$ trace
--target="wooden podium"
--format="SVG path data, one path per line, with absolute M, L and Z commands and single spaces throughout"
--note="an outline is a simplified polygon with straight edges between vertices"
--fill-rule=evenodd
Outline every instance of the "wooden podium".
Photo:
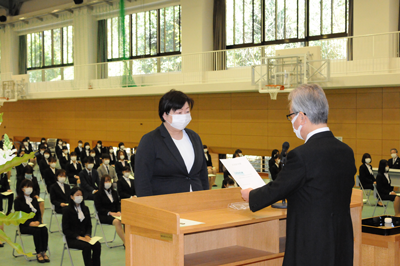
M 195 192 L 127 199 L 122 200 L 122 221 L 125 225 L 126 265 L 145 266 L 157 265 L 161 266 L 222 265 L 236 265 L 273 266 L 282 265 L 286 236 L 286 210 L 276 209 L 269 207 L 254 213 L 249 210 L 236 210 L 227 207 L 230 203 L 243 202 L 240 192 L 240 188 L 230 188 Z M 355 242 L 354 265 L 360 265 L 362 191 L 353 189 L 351 212 L 353 223 Z M 180 218 L 203 223 L 191 226 L 180 226 Z

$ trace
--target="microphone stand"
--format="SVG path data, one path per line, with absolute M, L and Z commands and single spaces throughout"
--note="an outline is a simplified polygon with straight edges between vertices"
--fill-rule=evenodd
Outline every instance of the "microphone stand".
M 286 199 L 282 199 L 282 202 L 277 202 L 271 205 L 272 208 L 285 209 L 287 209 L 287 206 Z M 286 154 L 284 155 L 286 156 L 282 156 L 282 168 L 281 172 L 282 171 L 287 159 Z

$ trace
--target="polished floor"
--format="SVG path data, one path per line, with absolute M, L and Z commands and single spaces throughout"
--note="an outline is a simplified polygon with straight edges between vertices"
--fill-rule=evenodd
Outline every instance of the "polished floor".
M 102 250 L 101 261 L 102 265 L 107 265 L 112 266 L 125 264 L 125 251 L 123 247 L 116 247 L 111 249 L 102 244 Z M 46 265 L 60 265 L 61 261 L 61 256 L 63 248 L 63 242 L 61 234 L 56 232 L 57 233 L 50 233 L 49 240 L 50 256 L 51 262 Z M 1 261 L 0 265 L 16 265 L 20 266 L 37 264 L 38 262 L 34 261 L 28 262 L 22 257 L 14 258 L 12 255 L 12 250 L 10 246 L 6 244 L 3 248 L 0 248 L 0 255 Z M 84 265 L 81 253 L 80 251 L 71 251 L 72 260 L 74 265 L 79 266 Z M 23 239 L 25 247 L 28 252 L 33 252 L 34 250 L 33 240 L 31 236 L 24 236 Z M 48 197 L 45 201 L 46 209 L 44 215 L 44 222 L 49 226 L 51 213 Z M 375 206 L 364 205 L 364 206 L 362 214 L 363 218 L 371 217 Z M 5 232 L 10 238 L 14 239 L 15 235 L 16 227 L 11 225 L 12 226 L 5 226 Z M 104 228 L 106 236 L 108 239 L 113 237 L 115 230 L 113 226 L 106 226 Z M 223 177 L 222 174 L 218 174 L 216 180 L 217 187 L 213 187 L 213 189 L 219 189 L 221 185 Z M 69 257 L 66 252 L 63 259 L 63 265 L 71 265 Z M 11 188 L 15 191 L 15 173 L 13 170 L 11 178 Z M 393 203 L 389 203 L 387 211 L 387 214 L 394 215 L 393 207 Z M 385 208 L 377 207 L 375 212 L 375 216 L 383 214 Z M 122 241 L 117 237 L 113 245 L 122 244 Z M 371 204 L 376 202 L 371 194 L 370 199 Z M 96 219 L 92 219 L 93 231 L 96 223 Z M 52 230 L 57 230 L 56 224 L 53 221 Z M 100 229 L 98 227 L 97 236 L 102 236 Z M 92 209 L 90 202 L 86 204 Z M 42 189 L 40 190 L 44 191 L 42 183 L 41 185 Z M 40 174 L 36 173 L 34 174 L 37 176 Z M 61 216 L 58 216 L 60 222 Z

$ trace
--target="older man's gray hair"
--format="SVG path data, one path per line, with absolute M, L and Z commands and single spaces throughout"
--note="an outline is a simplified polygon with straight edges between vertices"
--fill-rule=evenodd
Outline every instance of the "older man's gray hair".
M 296 113 L 301 112 L 305 113 L 311 122 L 311 123 L 316 124 L 327 123 L 328 118 L 329 108 L 328 102 L 325 94 L 323 90 L 319 85 L 315 84 L 303 84 L 298 87 L 291 92 L 288 97 L 290 105 L 292 112 Z

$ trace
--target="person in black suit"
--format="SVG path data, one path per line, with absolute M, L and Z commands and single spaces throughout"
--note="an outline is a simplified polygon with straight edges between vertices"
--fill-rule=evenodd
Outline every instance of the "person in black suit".
M 143 136 L 137 149 L 135 161 L 135 186 L 137 197 L 146 196 L 185 192 L 204 190 L 208 190 L 209 188 L 207 165 L 204 154 L 202 142 L 198 134 L 191 130 L 186 128 L 191 120 L 190 112 L 195 101 L 182 92 L 171 90 L 160 99 L 159 106 L 159 117 L 163 123 L 159 127 Z
M 121 239 L 125 244 L 125 238 L 124 231 L 122 227 L 121 220 L 114 217 L 121 217 L 121 204 L 116 191 L 112 187 L 112 181 L 110 175 L 105 175 L 101 177 L 99 191 L 95 194 L 94 199 L 95 206 L 101 223 L 104 224 L 114 225 L 117 233 Z
M 50 157 L 49 160 L 49 168 L 46 169 L 43 174 L 43 179 L 44 179 L 47 190 L 48 191 L 49 191 L 51 186 L 56 183 L 57 180 L 56 175 L 56 168 L 55 170 L 57 159 L 54 157 Z
M 109 149 L 110 161 L 110 165 L 111 165 L 115 166 L 116 162 L 117 161 L 116 156 L 114 152 L 114 150 L 112 146 L 109 146 L 108 149 Z
M 122 169 L 123 174 L 121 179 L 120 177 L 117 182 L 117 190 L 120 197 L 122 199 L 130 198 L 136 195 L 135 187 L 133 179 L 130 179 L 129 177 L 131 173 L 129 167 L 128 168 L 127 166 Z
M 12 190 L 10 188 L 9 181 L 7 173 L 1 173 L 0 175 L 0 212 L 3 212 L 3 198 L 7 198 L 8 200 L 8 205 L 6 215 L 9 215 L 11 212 L 13 204 L 14 198 L 14 197 L 13 193 L 9 195 L 5 196 L 1 194 L 1 193 L 6 192 L 12 192 Z
M 388 173 L 389 172 L 389 168 L 388 161 L 383 159 L 384 160 L 380 160 L 378 169 L 378 173 L 376 179 L 376 186 L 379 194 L 382 200 L 389 200 L 394 202 L 394 206 L 395 216 L 398 217 L 400 216 L 400 199 L 393 190 L 394 188 L 391 184 L 391 179 Z
M 40 161 L 44 159 L 44 153 L 46 150 L 46 146 L 45 148 L 44 144 L 40 144 L 39 147 L 39 153 L 36 154 L 36 161 L 40 168 L 39 162 L 40 164 Z
M 70 158 L 69 153 L 68 155 L 68 150 L 67 146 L 63 146 L 62 151 L 61 157 L 59 158 L 59 162 L 62 169 L 66 170 L 67 166 L 69 163 L 71 159 Z
M 35 216 L 31 219 L 26 220 L 26 222 L 19 225 L 21 233 L 33 235 L 33 238 L 37 255 L 37 260 L 42 263 L 50 261 L 46 253 L 48 245 L 48 231 L 46 226 L 38 227 L 42 222 L 40 209 L 36 198 L 30 196 L 33 190 L 33 185 L 32 181 L 26 179 L 21 182 L 21 186 L 17 190 L 18 195 L 16 199 L 14 204 L 15 211 L 21 211 L 27 213 L 35 212 Z
M 78 161 L 82 162 L 81 158 L 81 154 L 83 151 L 83 144 L 81 140 L 78 141 L 78 145 L 75 149 L 74 152 L 76 153 L 77 159 Z
M 93 168 L 97 170 L 101 163 L 101 161 L 100 156 L 97 156 L 96 152 L 93 148 L 93 150 L 90 150 L 90 157 L 93 158 L 94 166 Z
M 20 179 L 24 177 L 25 173 L 25 167 L 28 166 L 28 161 L 26 161 L 15 167 L 17 180 L 19 177 Z M 19 155 L 17 156 L 22 157 L 25 155 L 25 151 L 21 151 Z
M 279 173 L 281 169 L 280 166 L 279 152 L 276 148 L 272 151 L 271 158 L 268 163 L 269 163 L 269 171 L 271 175 L 271 180 L 274 181 Z
M 59 169 L 56 171 L 57 181 L 57 182 L 51 186 L 50 191 L 50 199 L 52 204 L 54 205 L 56 213 L 62 214 L 63 212 L 63 208 L 67 207 L 69 202 L 70 190 L 71 190 L 69 185 L 65 184 L 66 176 L 66 171 L 63 169 Z
M 83 197 L 84 193 L 81 188 L 77 187 L 71 188 L 69 199 L 69 206 L 65 207 L 63 211 L 62 224 L 62 229 L 67 241 L 68 247 L 82 250 L 82 254 L 85 266 L 100 266 L 101 245 L 98 241 L 93 245 L 88 243 L 91 239 L 92 226 L 90 213 L 88 207 L 84 203 Z
M 389 168 L 396 169 L 400 169 L 400 160 L 398 156 L 398 152 L 397 149 L 393 148 L 390 152 L 391 152 L 391 157 L 388 161 Z
M 288 153 L 286 164 L 275 180 L 257 189 L 248 188 L 241 191 L 243 199 L 249 202 L 250 209 L 254 212 L 264 208 L 282 199 L 287 199 L 287 211 L 286 244 L 283 266 L 296 265 L 318 266 L 322 265 L 333 266 L 348 266 L 353 265 L 353 249 L 354 243 L 352 222 L 350 212 L 350 203 L 356 170 L 353 150 L 350 147 L 336 138 L 327 126 L 329 107 L 324 91 L 317 84 L 305 84 L 299 86 L 289 94 L 290 112 L 287 118 L 291 121 L 294 132 L 298 138 L 305 140 L 305 144 L 299 146 Z
M 92 157 L 88 157 L 84 159 L 85 168 L 79 173 L 80 182 L 81 182 L 80 188 L 81 187 L 84 193 L 85 200 L 93 200 L 94 198 L 94 194 L 98 191 L 99 187 L 100 181 L 97 170 L 93 169 L 94 165 L 94 162 Z
M 373 184 L 376 183 L 375 177 L 374 177 L 371 164 L 372 161 L 371 156 L 369 153 L 365 153 L 362 158 L 362 164 L 359 168 L 359 177 L 361 184 L 362 185 L 364 189 L 369 189 L 373 190 Z
M 117 156 L 120 150 L 121 151 L 122 151 L 124 155 L 124 157 L 127 161 L 128 158 L 127 153 L 125 149 L 124 143 L 122 142 L 121 141 L 118 145 L 118 150 L 116 152 Z
M 84 149 L 81 153 L 81 161 L 84 165 L 84 159 L 90 157 L 90 144 L 87 142 L 85 142 L 84 147 Z
M 81 163 L 76 159 L 78 158 L 76 153 L 74 152 L 73 151 L 70 155 L 71 160 L 67 166 L 66 170 L 67 172 L 68 179 L 70 184 L 77 185 L 79 180 L 79 174 L 82 170 L 82 166 Z
M 31 144 L 30 144 L 28 139 L 25 138 L 22 142 L 22 145 L 20 147 L 20 151 L 25 151 L 26 154 L 28 154 L 32 152 L 33 152 Z
M 62 139 L 57 139 L 55 149 L 56 156 L 59 160 L 60 159 L 62 155 L 62 151 L 63 143 Z
M 28 143 L 28 147 L 31 153 L 32 151 L 33 153 L 33 148 L 31 142 L 30 143 L 30 138 L 28 135 L 25 139 Z
M 117 153 L 117 160 L 115 164 L 115 169 L 118 179 L 122 178 L 123 173 L 122 172 L 122 171 L 125 167 L 129 165 L 127 160 L 124 158 L 126 158 L 123 151 L 122 150 L 118 150 Z
M 102 142 L 100 139 L 97 143 L 95 148 L 94 149 L 97 157 L 100 158 L 101 158 L 101 155 L 107 151 L 105 147 L 103 147 Z
M 137 147 L 136 145 L 131 151 L 130 164 L 133 174 L 135 170 L 135 159 Z
M 40 162 L 39 160 L 39 168 L 42 178 L 44 175 L 44 171 L 45 173 L 46 169 L 50 168 L 49 161 L 50 156 L 51 158 L 51 153 L 47 148 L 44 153 L 43 158 Z

